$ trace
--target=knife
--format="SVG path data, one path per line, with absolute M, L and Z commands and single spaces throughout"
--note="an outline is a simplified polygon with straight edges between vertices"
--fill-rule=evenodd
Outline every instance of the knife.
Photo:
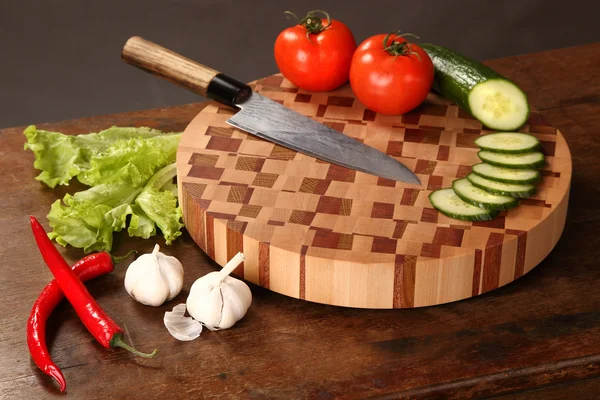
M 253 91 L 249 86 L 211 68 L 205 66 L 140 37 L 134 36 L 127 41 L 122 51 L 122 59 L 128 63 L 201 95 L 215 100 L 223 104 L 241 110 L 225 122 L 246 132 L 288 148 L 328 162 L 385 178 L 415 184 L 420 184 L 418 177 L 404 165 L 381 151 L 377 150 L 290 109 Z

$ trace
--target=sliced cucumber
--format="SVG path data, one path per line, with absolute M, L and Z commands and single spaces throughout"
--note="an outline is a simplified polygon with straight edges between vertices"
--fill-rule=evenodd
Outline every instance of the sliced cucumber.
M 422 44 L 421 47 L 428 53 L 435 67 L 435 78 L 433 88 L 443 96 L 470 113 L 483 124 L 495 130 L 506 131 L 516 130 L 526 123 L 529 115 L 529 108 L 526 95 L 519 87 L 490 68 L 474 60 L 470 59 L 444 47 L 430 44 Z
M 472 166 L 472 170 L 475 174 L 487 179 L 499 182 L 517 184 L 528 184 L 537 182 L 540 179 L 541 175 L 539 171 L 532 169 L 516 169 L 500 167 L 485 163 L 480 163 Z
M 531 152 L 539 148 L 540 144 L 539 140 L 533 136 L 528 134 L 513 132 L 506 132 L 504 133 L 495 133 L 482 136 L 475 140 L 475 144 L 482 149 L 497 152 L 514 154 Z
M 528 119 L 529 109 L 526 96 L 515 84 L 505 79 L 490 79 L 474 86 L 469 94 L 468 101 L 472 115 L 485 125 L 495 130 L 508 131 L 515 129 L 524 125 Z
M 520 198 L 524 198 L 532 196 L 536 191 L 536 187 L 531 184 L 515 184 L 498 182 L 484 178 L 471 172 L 466 178 L 473 186 L 493 194 L 509 196 Z
M 453 189 L 449 188 L 434 191 L 428 196 L 433 207 L 445 215 L 452 218 L 469 221 L 486 221 L 491 220 L 499 213 L 496 211 L 478 207 L 465 202 L 457 196 Z
M 541 152 L 534 152 L 518 154 L 506 154 L 493 152 L 482 150 L 478 152 L 479 159 L 489 164 L 506 168 L 527 169 L 538 169 L 545 165 L 546 162 L 544 156 Z
M 492 194 L 486 191 L 473 186 L 467 179 L 464 178 L 453 181 L 452 187 L 457 196 L 462 200 L 472 205 L 493 210 L 506 210 L 518 205 L 518 199 L 511 196 L 498 195 Z

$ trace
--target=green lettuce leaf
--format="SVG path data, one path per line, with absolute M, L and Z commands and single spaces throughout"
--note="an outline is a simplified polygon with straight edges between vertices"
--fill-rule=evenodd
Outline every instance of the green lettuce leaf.
M 178 189 L 177 184 L 171 181 L 170 181 L 163 185 L 161 189 L 162 190 L 166 190 L 172 192 L 175 197 L 178 197 Z
M 111 251 L 114 233 L 127 228 L 129 235 L 148 238 L 157 234 L 157 228 L 161 230 L 168 245 L 181 234 L 182 214 L 177 202 L 177 188 L 173 181 L 176 174 L 175 156 L 181 133 L 166 134 L 147 128 L 111 128 L 102 132 L 75 136 L 40 130 L 31 125 L 24 132 L 28 140 L 24 148 L 33 150 L 36 158 L 34 166 L 42 171 L 37 178 L 52 187 L 58 184 L 66 184 L 74 177 L 91 188 L 66 196 L 52 204 L 48 219 L 53 230 L 48 236 L 63 246 L 69 245 L 83 249 L 87 253 L 95 251 Z
M 154 221 L 163 234 L 166 244 L 170 244 L 180 235 L 183 224 L 181 223 L 182 215 L 181 209 L 177 206 L 177 198 L 171 190 L 161 190 L 167 183 L 171 182 L 176 175 L 176 164 L 173 163 L 163 168 L 152 177 L 141 192 L 135 199 L 135 204 L 139 206 L 149 218 L 150 220 Z
M 164 236 L 166 244 L 170 244 L 181 235 L 182 221 L 182 212 L 177 203 L 177 198 L 171 190 L 161 190 L 164 186 L 168 187 L 176 175 L 176 164 L 172 163 L 155 173 L 143 187 L 136 187 L 129 182 L 119 183 L 104 183 L 73 195 L 67 194 L 62 201 L 58 200 L 52 205 L 48 218 L 53 231 L 48 236 L 63 246 L 69 245 L 83 249 L 87 253 L 95 251 L 110 251 L 112 247 L 112 233 L 125 229 L 129 216 L 129 225 L 127 229 L 130 236 L 138 236 L 146 239 L 155 235 L 157 226 Z
M 113 184 L 111 185 L 101 185 L 79 192 L 72 196 L 68 194 L 64 196 L 62 202 L 58 200 L 54 202 L 48 215 L 49 224 L 54 229 L 48 236 L 64 247 L 68 244 L 74 247 L 83 248 L 86 253 L 97 251 L 110 251 L 112 247 L 112 234 L 125 228 L 128 216 L 133 214 L 132 203 L 137 195 L 141 192 L 141 188 L 135 188 L 128 184 Z
M 113 230 L 104 223 L 104 216 L 106 212 L 110 211 L 110 207 L 106 206 L 90 206 L 89 204 L 81 203 L 69 205 L 63 204 L 60 200 L 56 200 L 52 205 L 48 218 L 51 226 L 54 230 L 49 233 L 49 237 L 65 247 L 68 244 L 78 248 L 84 248 L 84 252 L 101 251 L 112 248 L 112 238 Z
M 181 134 L 168 134 L 143 140 L 135 139 L 118 141 L 90 160 L 90 167 L 78 175 L 78 180 L 85 184 L 92 186 L 113 183 L 128 183 L 137 187 L 145 184 L 158 169 L 175 161 L 177 148 Z
M 35 155 L 34 167 L 42 172 L 35 178 L 53 188 L 57 185 L 67 185 L 71 179 L 80 173 L 90 168 L 90 160 L 99 154 L 116 142 L 134 139 L 152 138 L 160 135 L 164 135 L 161 131 L 145 127 L 112 127 L 101 132 L 78 135 L 66 135 L 62 133 L 40 130 L 32 125 L 25 129 L 24 134 L 27 140 L 24 146 L 25 149 L 30 149 Z
M 128 234 L 132 237 L 141 237 L 147 239 L 152 236 L 156 235 L 156 223 L 143 211 L 139 205 L 135 204 L 131 205 L 132 213 L 129 224 L 128 230 Z

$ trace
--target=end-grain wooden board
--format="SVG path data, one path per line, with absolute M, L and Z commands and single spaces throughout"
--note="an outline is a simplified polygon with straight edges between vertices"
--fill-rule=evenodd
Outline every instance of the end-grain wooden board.
M 552 250 L 561 235 L 566 218 L 571 172 L 571 156 L 564 136 L 537 112 L 531 112 L 528 124 L 519 131 L 531 133 L 540 139 L 548 161 L 536 195 L 490 222 L 471 223 L 448 218 L 432 208 L 427 196 L 433 190 L 450 186 L 453 180 L 466 176 L 478 159 L 474 139 L 489 132 L 464 111 L 433 94 L 416 110 L 402 116 L 384 116 L 365 109 L 347 86 L 330 93 L 310 93 L 298 89 L 278 74 L 254 82 L 255 90 L 299 112 L 395 157 L 414 171 L 423 183 L 419 186 L 385 179 L 330 164 L 257 138 L 225 124 L 233 110 L 215 103 L 208 106 L 191 122 L 183 134 L 177 156 L 180 197 L 186 227 L 197 244 L 219 264 L 223 265 L 240 250 L 246 255 L 245 262 L 234 272 L 249 281 L 282 294 L 319 303 L 362 308 L 403 308 L 433 305 L 469 298 L 507 284 L 531 270 Z

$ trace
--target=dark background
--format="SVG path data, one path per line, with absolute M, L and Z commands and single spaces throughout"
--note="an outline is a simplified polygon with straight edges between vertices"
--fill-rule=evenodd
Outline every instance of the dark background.
M 301 16 L 310 9 L 323 9 L 349 26 L 359 43 L 369 36 L 398 29 L 418 34 L 423 41 L 444 45 L 476 59 L 482 60 L 600 41 L 600 2 L 576 0 L 567 1 L 519 0 L 500 1 L 368 0 L 292 0 L 272 1 L 208 0 L 80 1 L 0 0 L 0 128 L 157 107 L 198 101 L 199 97 L 123 63 L 120 59 L 121 48 L 129 36 L 139 35 L 244 81 L 248 81 L 277 72 L 272 53 L 273 42 L 280 31 L 293 23 L 282 14 L 287 9 Z

